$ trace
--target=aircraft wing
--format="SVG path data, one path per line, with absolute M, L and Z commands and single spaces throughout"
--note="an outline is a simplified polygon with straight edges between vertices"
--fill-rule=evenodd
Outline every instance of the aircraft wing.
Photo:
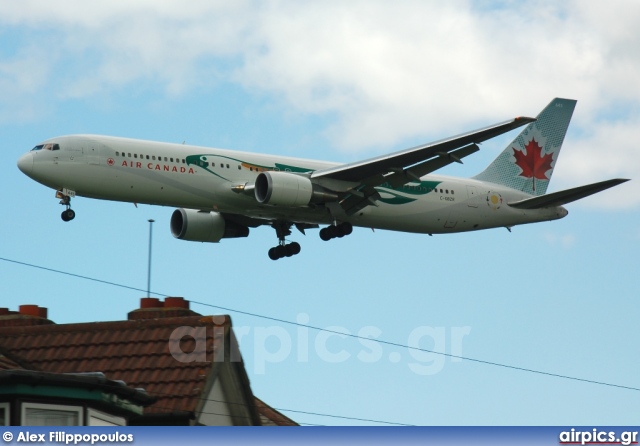
M 509 206 L 520 209 L 535 209 L 559 206 L 578 200 L 628 181 L 628 179 L 614 179 L 565 190 L 540 196 L 522 200 L 517 202 L 508 203 Z
M 461 162 L 462 158 L 479 150 L 477 144 L 529 123 L 534 122 L 535 118 L 519 117 L 512 120 L 424 145 L 365 160 L 316 171 L 311 174 L 311 179 L 324 186 L 346 194 L 339 205 L 350 215 L 371 204 L 375 205 L 379 197 L 375 187 L 386 183 L 393 187 L 398 187 L 413 181 L 419 181 L 420 177 L 443 167 L 453 162 Z

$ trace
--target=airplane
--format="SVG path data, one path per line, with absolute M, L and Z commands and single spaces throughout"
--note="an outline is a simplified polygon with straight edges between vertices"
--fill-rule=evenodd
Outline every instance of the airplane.
M 428 234 L 447 234 L 501 227 L 509 229 L 517 225 L 560 219 L 569 214 L 563 205 L 623 183 L 629 179 L 613 179 L 552 193 L 546 193 L 576 102 L 570 99 L 554 98 L 536 118 L 521 117 L 431 143 L 357 162 L 343 164 L 295 158 L 107 136 L 89 135 L 60 136 L 41 142 L 17 161 L 19 169 L 35 181 L 56 190 L 56 196 L 65 207 L 61 217 L 66 222 L 76 218 L 70 199 L 79 196 L 97 199 L 176 207 L 170 219 L 170 229 L 173 236 L 181 240 L 218 243 L 223 238 L 248 237 L 250 228 L 269 225 L 275 229 L 279 244 L 267 252 L 272 261 L 296 255 L 302 250 L 298 242 L 286 242 L 293 226 L 304 234 L 305 230 L 324 226 L 318 233 L 324 241 L 348 235 L 357 227 Z M 522 126 L 526 126 L 485 170 L 470 179 L 431 174 L 480 150 L 478 144 Z

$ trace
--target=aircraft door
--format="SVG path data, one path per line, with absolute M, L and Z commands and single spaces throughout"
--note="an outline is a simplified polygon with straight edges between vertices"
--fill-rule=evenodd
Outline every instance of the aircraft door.
M 85 157 L 88 164 L 95 165 L 100 165 L 100 144 L 93 142 L 89 142 L 83 146 L 83 153 Z

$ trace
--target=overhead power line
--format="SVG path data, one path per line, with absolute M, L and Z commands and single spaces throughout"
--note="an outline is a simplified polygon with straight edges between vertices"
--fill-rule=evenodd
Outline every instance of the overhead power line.
M 376 341 L 382 344 L 414 350 L 468 361 L 486 365 L 551 377 L 599 385 L 634 391 L 640 391 L 640 388 L 618 384 L 555 373 L 502 363 L 446 353 L 384 340 L 376 339 Z M 353 334 L 346 333 L 310 325 L 236 309 L 190 300 L 192 303 L 222 310 L 277 322 L 281 323 L 339 335 L 367 341 L 371 341 L 371 339 Z M 142 292 L 146 292 L 146 290 L 117 283 L 46 267 L 33 264 L 0 257 L 0 260 L 11 263 L 56 273 L 123 288 Z M 161 293 L 153 292 L 151 294 L 166 297 L 170 295 Z

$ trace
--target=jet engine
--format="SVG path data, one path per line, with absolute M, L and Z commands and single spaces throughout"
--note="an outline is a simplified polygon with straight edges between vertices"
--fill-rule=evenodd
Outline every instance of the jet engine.
M 180 208 L 175 210 L 171 216 L 170 225 L 171 232 L 174 237 L 182 240 L 217 243 L 223 238 L 229 238 L 246 237 L 249 233 L 249 228 L 231 221 L 227 220 L 220 214 L 216 212 L 202 211 L 190 209 L 184 209 Z
M 291 207 L 302 206 L 307 206 L 312 202 L 317 203 L 337 200 L 338 196 L 335 192 L 326 190 L 317 185 L 313 184 L 310 179 L 304 176 L 286 172 L 272 172 L 263 172 L 258 175 L 255 182 L 255 198 L 259 203 L 280 206 L 287 206 Z

